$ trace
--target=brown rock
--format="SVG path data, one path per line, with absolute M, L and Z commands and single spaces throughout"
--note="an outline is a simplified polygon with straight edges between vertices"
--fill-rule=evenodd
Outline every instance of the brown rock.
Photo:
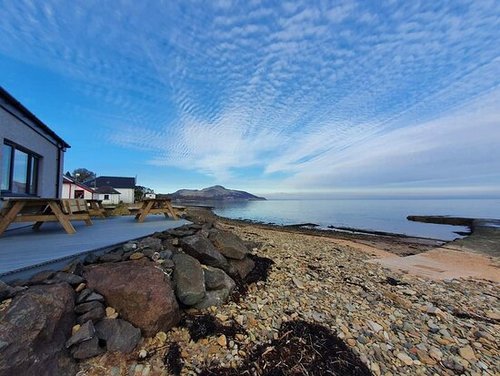
M 214 245 L 224 256 L 228 258 L 241 260 L 248 254 L 248 250 L 243 242 L 239 237 L 229 231 L 213 230 L 210 233 L 209 239 Z
M 232 259 L 228 260 L 230 265 L 243 280 L 251 271 L 252 271 L 255 266 L 255 265 L 254 261 L 247 257 L 243 258 L 245 259 L 240 260 L 236 260 Z
M 15 297 L 9 307 L 2 315 L 0 321 L 0 375 L 38 375 L 42 376 L 61 375 L 74 375 L 77 367 L 65 349 L 64 345 L 71 333 L 75 317 L 74 312 L 74 290 L 66 283 L 34 286 Z
M 104 295 L 108 304 L 120 312 L 120 316 L 142 330 L 146 336 L 152 336 L 159 331 L 165 331 L 177 324 L 180 318 L 179 308 L 168 277 L 160 270 L 156 268 L 154 263 L 144 260 L 86 266 L 84 274 L 89 287 Z

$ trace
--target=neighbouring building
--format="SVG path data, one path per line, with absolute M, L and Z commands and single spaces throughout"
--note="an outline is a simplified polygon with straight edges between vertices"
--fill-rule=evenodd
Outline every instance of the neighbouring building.
M 45 124 L 0 86 L 0 197 L 25 196 L 31 196 L 60 198 L 62 193 L 64 153 L 70 146 Z
M 95 189 L 95 194 L 97 195 L 96 199 L 102 200 L 103 205 L 114 205 L 118 204 L 122 201 L 121 197 L 121 193 L 110 186 L 102 186 Z
M 85 185 L 98 188 L 107 187 L 111 187 L 115 190 L 120 193 L 119 201 L 126 203 L 135 203 L 135 198 L 134 194 L 136 183 L 136 179 L 133 177 L 127 177 L 105 176 L 101 176 L 91 180 L 85 182 Z
M 90 199 L 97 198 L 92 188 L 78 182 L 68 176 L 64 175 L 63 178 L 63 183 L 62 198 L 67 199 L 73 198 L 82 199 Z

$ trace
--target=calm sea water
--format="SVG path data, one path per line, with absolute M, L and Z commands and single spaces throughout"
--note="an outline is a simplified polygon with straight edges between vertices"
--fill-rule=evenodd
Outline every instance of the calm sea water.
M 326 227 L 330 225 L 380 231 L 446 240 L 450 240 L 458 237 L 453 231 L 467 231 L 464 227 L 428 224 L 409 221 L 405 218 L 409 215 L 449 215 L 488 218 L 500 218 L 500 200 L 465 199 L 433 200 L 382 200 L 378 199 L 366 200 L 279 200 L 238 202 L 211 202 L 217 215 L 235 219 L 247 219 L 271 223 L 282 224 L 313 223 Z

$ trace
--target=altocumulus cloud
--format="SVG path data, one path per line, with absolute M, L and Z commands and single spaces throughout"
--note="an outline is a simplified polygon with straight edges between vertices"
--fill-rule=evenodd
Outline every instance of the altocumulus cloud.
M 147 164 L 196 170 L 219 181 L 245 186 L 251 178 L 263 188 L 271 182 L 282 190 L 323 189 L 429 187 L 500 187 L 500 126 L 499 99 L 500 69 L 499 22 L 500 5 L 499 1 L 417 1 L 407 2 L 321 1 L 268 2 L 264 1 L 170 2 L 143 3 L 86 1 L 70 6 L 65 2 L 53 0 L 41 2 L 13 1 L 0 9 L 1 54 L 54 70 L 77 82 L 82 95 L 107 104 L 100 117 L 109 129 L 106 140 L 127 149 L 147 151 Z

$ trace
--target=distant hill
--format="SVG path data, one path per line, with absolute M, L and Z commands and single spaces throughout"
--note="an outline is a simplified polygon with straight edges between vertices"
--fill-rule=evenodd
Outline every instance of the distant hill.
M 185 189 L 179 190 L 169 195 L 172 200 L 196 201 L 205 200 L 265 200 L 265 198 L 256 196 L 244 191 L 232 190 L 219 185 L 209 187 L 199 190 L 193 190 Z

